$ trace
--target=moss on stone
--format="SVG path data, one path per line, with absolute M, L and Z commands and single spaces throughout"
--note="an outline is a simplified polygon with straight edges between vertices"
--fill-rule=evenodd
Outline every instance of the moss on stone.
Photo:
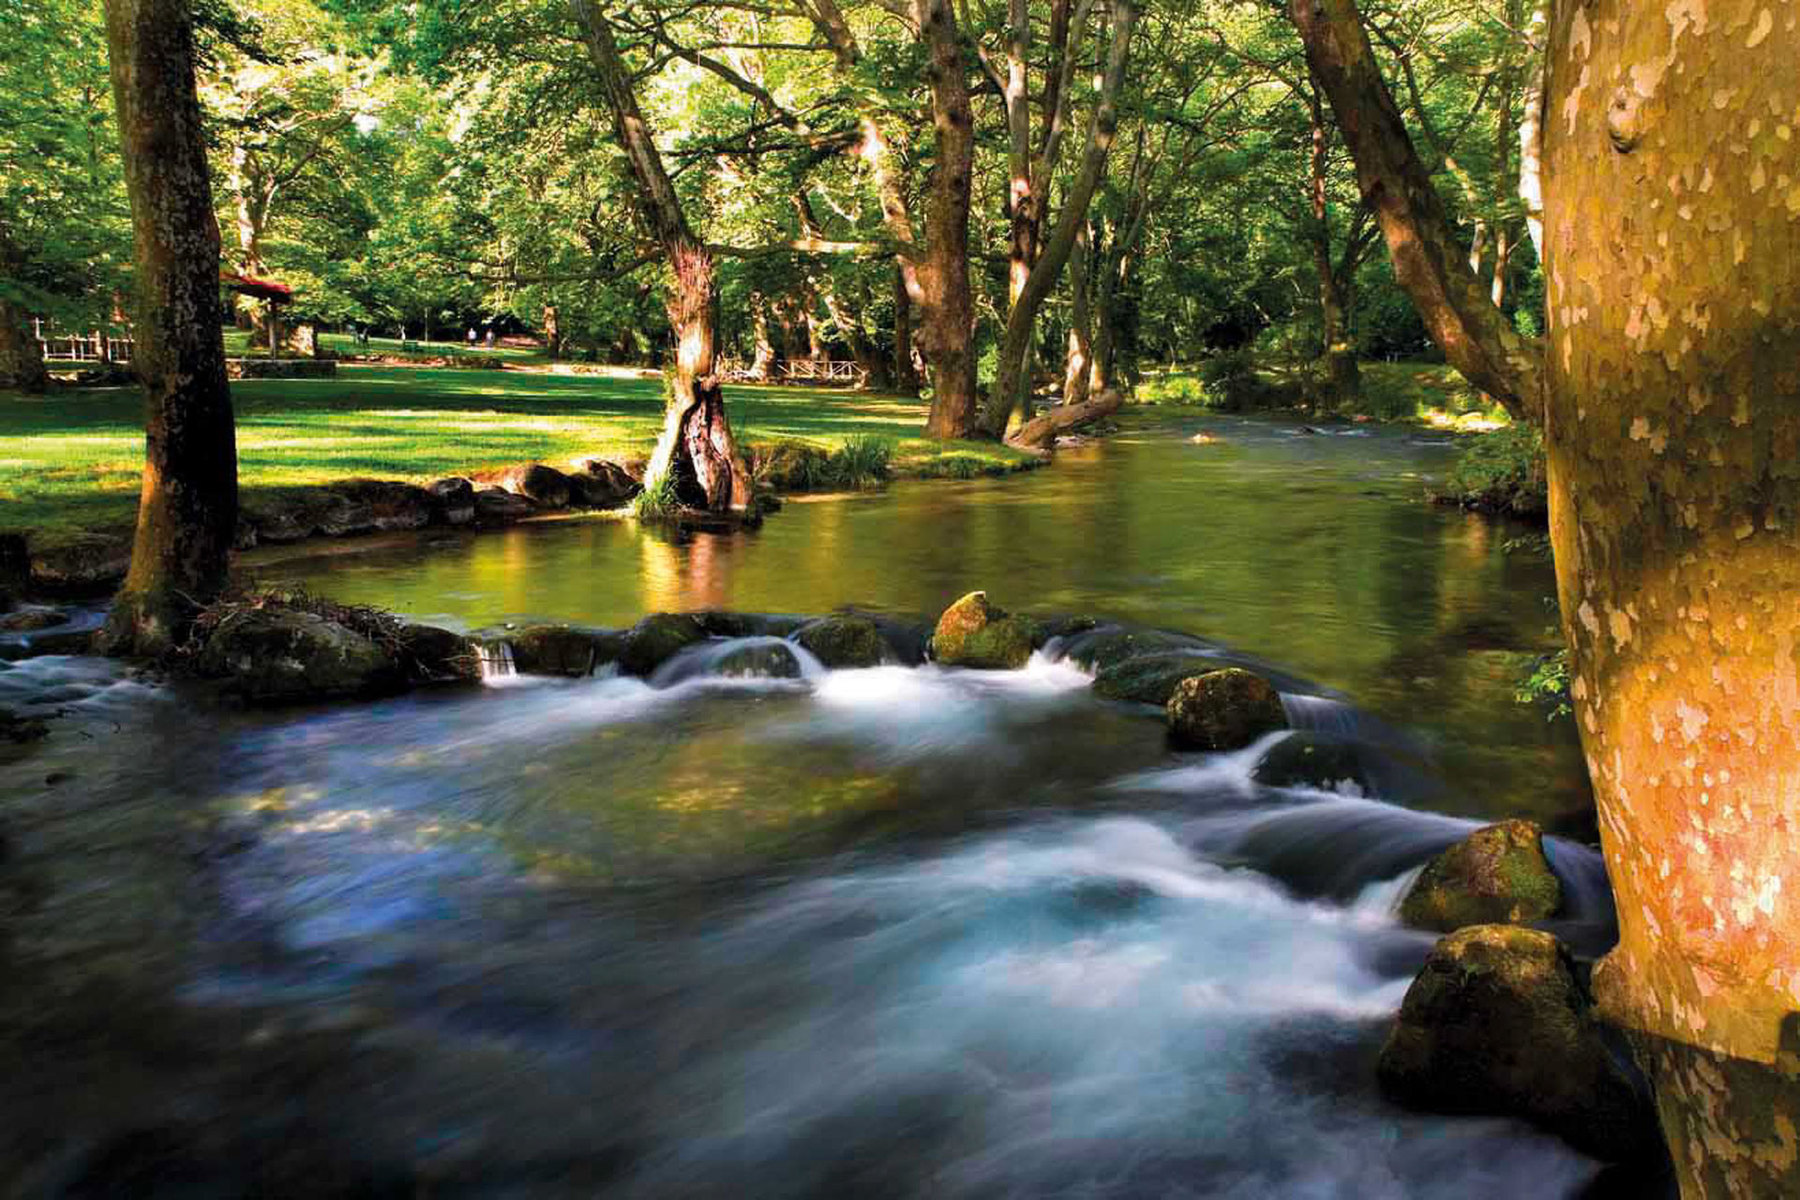
M 961 598 L 942 613 L 933 635 L 932 652 L 935 659 L 944 665 L 983 669 L 1017 669 L 1023 667 L 1040 641 L 1037 624 L 1026 617 L 1012 615 L 988 602 L 985 592 L 973 592 Z
M 794 641 L 817 657 L 827 667 L 836 669 L 874 667 L 892 659 L 893 655 L 875 622 L 867 617 L 847 615 L 834 615 L 814 621 L 802 627 L 794 636 Z
M 1547 919 L 1561 910 L 1563 890 L 1544 853 L 1542 829 L 1533 821 L 1510 820 L 1478 830 L 1432 859 L 1411 889 L 1400 908 L 1403 921 L 1418 928 L 1447 932 L 1471 925 L 1527 923 Z
M 701 622 L 691 614 L 659 613 L 644 617 L 624 635 L 619 660 L 621 670 L 628 675 L 646 677 L 682 650 L 707 638 L 707 633 Z
M 1261 735 L 1287 727 L 1287 720 L 1278 692 L 1269 682 L 1242 668 L 1225 668 L 1182 679 L 1175 687 L 1165 707 L 1172 741 L 1182 748 L 1225 752 L 1245 747 Z
M 1215 663 L 1194 654 L 1175 652 L 1154 654 L 1120 661 L 1098 670 L 1093 686 L 1094 693 L 1105 699 L 1166 706 L 1176 687 L 1183 680 L 1218 669 Z

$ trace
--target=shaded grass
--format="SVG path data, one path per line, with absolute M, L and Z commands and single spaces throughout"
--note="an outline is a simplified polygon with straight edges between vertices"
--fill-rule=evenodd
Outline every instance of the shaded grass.
M 480 473 L 532 461 L 563 465 L 588 456 L 647 458 L 659 430 L 663 403 L 660 379 L 345 365 L 334 380 L 243 380 L 231 386 L 237 415 L 240 482 L 246 504 L 279 494 L 279 489 L 357 477 L 428 481 L 448 475 Z M 0 527 L 31 532 L 35 547 L 76 541 L 90 533 L 128 528 L 134 517 L 143 462 L 142 401 L 137 388 L 63 389 L 39 398 L 0 390 Z M 1031 457 L 994 443 L 939 443 L 922 438 L 925 406 L 911 397 L 787 388 L 734 386 L 727 393 L 734 423 L 747 445 L 797 438 L 836 452 L 857 439 L 882 439 L 892 445 L 895 473 L 921 476 L 946 459 L 981 463 L 984 472 L 1017 469 Z

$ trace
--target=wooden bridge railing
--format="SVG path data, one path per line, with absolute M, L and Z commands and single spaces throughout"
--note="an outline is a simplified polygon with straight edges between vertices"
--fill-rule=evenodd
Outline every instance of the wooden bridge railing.
M 857 362 L 804 359 L 777 360 L 770 365 L 766 374 L 758 374 L 750 364 L 738 359 L 726 357 L 720 360 L 719 372 L 721 380 L 728 382 L 812 383 L 830 386 L 862 387 L 867 383 L 867 373 Z
M 34 332 L 44 359 L 83 362 L 129 363 L 132 359 L 134 350 L 134 339 L 128 336 L 121 337 L 97 330 L 85 334 L 77 333 L 64 334 L 45 330 L 42 320 L 34 320 Z

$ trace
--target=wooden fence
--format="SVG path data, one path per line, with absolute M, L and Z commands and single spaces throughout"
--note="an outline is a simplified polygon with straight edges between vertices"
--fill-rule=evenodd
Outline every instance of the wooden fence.
M 134 339 L 128 336 L 121 337 L 97 330 L 86 333 L 59 333 L 53 330 L 46 331 L 41 320 L 34 320 L 34 332 L 45 360 L 85 362 L 126 363 L 132 361 L 134 350 Z
M 753 382 L 808 383 L 829 386 L 862 387 L 867 383 L 867 372 L 855 361 L 833 361 L 806 359 L 777 360 L 772 363 L 766 376 L 758 376 L 749 364 L 735 358 L 725 357 L 720 360 L 719 375 L 724 382 Z

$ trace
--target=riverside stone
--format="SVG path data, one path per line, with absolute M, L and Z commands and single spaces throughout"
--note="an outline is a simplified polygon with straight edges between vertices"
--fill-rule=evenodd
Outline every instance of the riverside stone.
M 1225 668 L 1182 679 L 1175 687 L 1165 707 L 1172 740 L 1182 748 L 1228 752 L 1248 745 L 1262 735 L 1288 726 L 1278 691 L 1262 677 L 1241 668 Z
M 1566 947 L 1549 933 L 1504 925 L 1476 925 L 1441 939 L 1405 996 L 1398 1020 L 1381 1054 L 1377 1070 L 1383 1091 L 1398 1103 L 1434 1113 L 1519 1116 L 1563 1138 L 1578 1149 L 1602 1160 L 1625 1161 L 1661 1153 L 1659 1129 L 1649 1100 L 1608 1044 Z
M 1018 669 L 1026 664 L 1039 640 L 1035 623 L 1026 618 L 1012 615 L 989 602 L 984 591 L 968 593 L 944 611 L 937 624 L 932 639 L 932 656 L 943 665 L 983 669 Z
M 1428 864 L 1403 901 L 1400 915 L 1405 924 L 1445 933 L 1469 925 L 1501 923 L 1519 924 L 1542 920 L 1554 915 L 1562 905 L 1562 889 L 1545 856 L 1542 830 L 1534 821 L 1510 820 L 1480 829 L 1441 853 Z

